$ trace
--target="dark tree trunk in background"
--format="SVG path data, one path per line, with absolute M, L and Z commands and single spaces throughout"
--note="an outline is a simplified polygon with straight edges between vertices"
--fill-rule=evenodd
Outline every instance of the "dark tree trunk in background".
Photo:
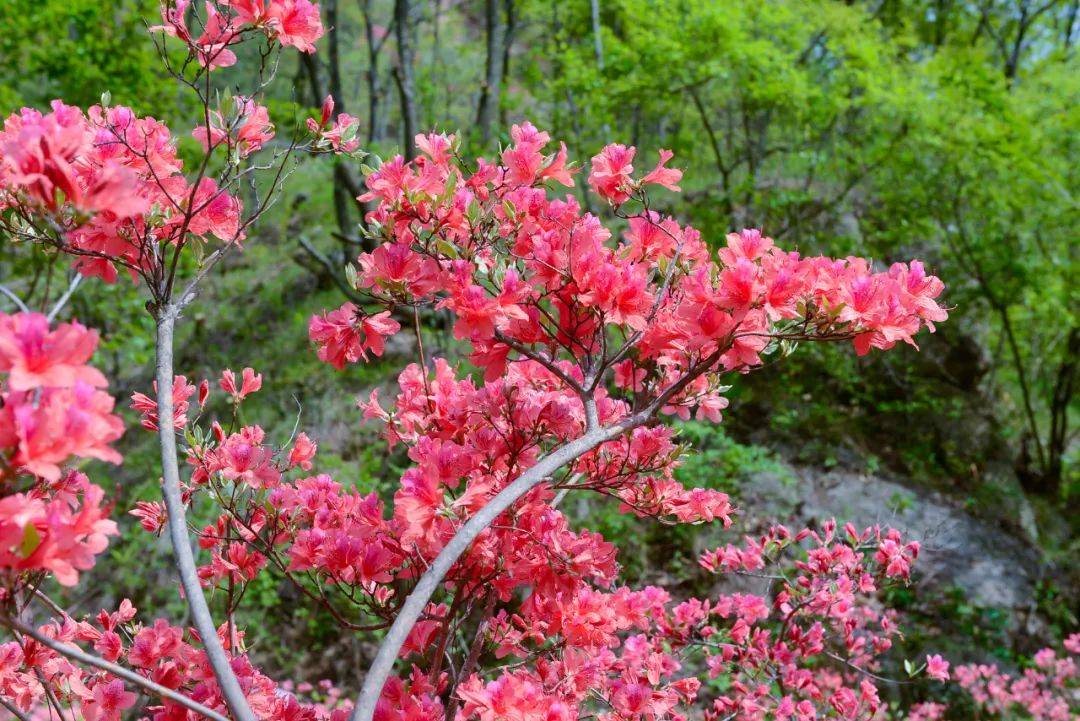
M 1067 55 L 1071 50 L 1073 42 L 1074 29 L 1076 28 L 1078 17 L 1080 17 L 1080 0 L 1074 0 L 1070 4 L 1065 18 L 1062 36 L 1063 47 Z
M 1019 68 L 1022 48 L 1029 24 L 1028 15 L 1028 8 L 1026 2 L 1021 2 L 1020 16 L 1017 31 L 1010 50 L 1005 61 L 1005 76 L 1010 82 L 1015 78 Z
M 503 0 L 506 23 L 504 36 L 502 66 L 502 80 L 505 85 L 509 81 L 510 73 L 511 49 L 517 27 L 517 16 L 514 0 Z M 499 121 L 501 126 L 506 127 L 507 123 L 505 103 L 500 104 Z
M 356 215 L 357 205 L 356 197 L 363 193 L 362 182 L 348 162 L 338 161 L 333 165 L 333 197 L 335 220 L 338 227 L 340 239 L 347 244 L 359 243 L 357 232 L 358 216 Z M 344 102 L 339 89 L 337 93 L 329 92 L 321 75 L 318 61 L 313 54 L 301 53 L 301 59 L 309 81 L 313 106 L 319 106 L 328 94 L 333 95 L 336 103 L 335 112 L 344 112 Z M 327 55 L 331 62 L 329 73 L 332 84 L 335 77 L 340 85 L 340 72 L 337 52 L 328 52 Z M 329 6 L 337 3 L 326 3 L 329 18 Z M 328 33 L 332 38 L 337 33 Z
M 398 88 L 402 119 L 403 153 L 406 159 L 410 160 L 415 157 L 414 138 L 418 131 L 415 78 L 416 24 L 413 17 L 413 3 L 409 0 L 395 0 L 394 11 L 394 18 L 396 37 L 398 48 L 398 64 L 394 71 Z
M 1066 342 L 1066 349 L 1064 357 L 1058 368 L 1050 405 L 1051 421 L 1050 437 L 1048 443 L 1047 477 L 1052 486 L 1049 490 L 1056 494 L 1063 479 L 1064 456 L 1068 448 L 1068 417 L 1075 391 L 1076 378 L 1080 361 L 1080 328 L 1075 327 L 1070 329 Z
M 952 6 L 951 0 L 935 0 L 934 9 L 933 44 L 934 48 L 939 48 L 944 45 L 948 32 L 949 17 L 951 12 Z
M 476 121 L 482 144 L 486 146 L 490 141 L 493 125 L 499 110 L 505 60 L 506 36 L 506 24 L 502 16 L 502 0 L 485 0 L 486 53 L 485 74 L 480 94 Z
M 385 135 L 385 114 L 383 106 L 384 87 L 379 65 L 381 52 L 390 34 L 389 30 L 380 38 L 376 38 L 376 25 L 372 15 L 371 0 L 360 0 L 360 6 L 365 26 L 365 35 L 368 51 L 368 66 L 365 74 L 367 82 L 368 94 L 368 139 L 369 143 L 382 139 Z
M 591 0 L 591 14 L 592 28 L 594 43 L 594 49 L 597 65 L 600 70 L 604 70 L 604 61 L 601 28 L 600 9 L 599 0 Z
M 341 235 L 351 239 L 356 237 L 356 225 L 358 221 L 355 212 L 357 208 L 358 182 L 351 176 L 348 166 L 341 162 L 335 162 L 333 174 L 334 179 L 333 192 L 335 218 Z M 330 31 L 326 34 L 328 45 L 327 60 L 328 64 L 329 94 L 335 99 L 335 113 L 345 112 L 346 107 L 344 94 L 342 89 L 339 40 L 341 35 L 338 17 L 338 0 L 324 0 L 323 5 L 326 17 L 326 25 Z
M 322 4 L 325 14 L 326 25 L 329 31 L 326 35 L 328 46 L 327 57 L 329 81 L 329 91 L 337 104 L 336 111 L 340 112 L 344 110 L 344 99 L 342 91 L 339 42 L 341 35 L 338 19 L 338 0 L 323 0 Z

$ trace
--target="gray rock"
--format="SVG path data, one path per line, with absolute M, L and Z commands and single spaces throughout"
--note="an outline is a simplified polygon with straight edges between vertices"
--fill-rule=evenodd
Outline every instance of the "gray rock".
M 776 521 L 788 524 L 814 524 L 833 517 L 840 523 L 849 521 L 860 528 L 875 524 L 894 527 L 923 546 L 918 565 L 921 586 L 937 589 L 960 588 L 972 603 L 1012 610 L 1011 618 L 1022 619 L 1035 604 L 1035 589 L 1041 565 L 1040 553 L 1031 544 L 988 521 L 974 517 L 951 500 L 935 492 L 912 489 L 881 476 L 842 469 L 825 470 L 789 465 L 790 474 L 768 474 L 754 479 L 752 496 L 740 498 L 744 518 L 755 530 Z

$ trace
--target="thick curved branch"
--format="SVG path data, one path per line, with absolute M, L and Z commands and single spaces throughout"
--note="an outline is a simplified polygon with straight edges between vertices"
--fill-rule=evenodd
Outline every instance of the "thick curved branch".
M 367 674 L 350 721 L 372 721 L 376 705 L 401 647 L 444 577 L 477 536 L 514 503 L 560 468 L 602 444 L 646 423 L 668 402 L 702 374 L 708 372 L 731 346 L 732 338 L 728 337 L 710 354 L 691 367 L 683 377 L 662 392 L 641 410 L 611 425 L 600 428 L 592 399 L 585 403 L 589 422 L 584 435 L 559 447 L 540 460 L 501 491 L 462 526 L 429 566 L 407 598 L 381 644 L 375 659 Z
M 0 619 L 0 623 L 20 632 L 60 655 L 87 666 L 99 669 L 141 688 L 149 693 L 175 702 L 190 710 L 214 721 L 230 721 L 226 717 L 196 701 L 140 675 L 136 672 L 87 653 L 75 646 L 62 643 L 41 633 L 32 627 L 13 618 Z
M 371 721 L 376 704 L 402 645 L 437 588 L 451 568 L 479 534 L 485 530 L 494 520 L 525 494 L 560 468 L 600 445 L 645 422 L 649 416 L 644 412 L 627 417 L 619 423 L 589 431 L 582 436 L 565 444 L 543 458 L 501 491 L 461 527 L 424 573 L 402 606 L 393 624 L 384 638 L 374 661 L 365 678 L 363 687 L 350 721 Z
M 248 704 L 219 637 L 198 577 L 195 562 L 187 532 L 188 528 L 181 491 L 173 415 L 173 345 L 175 324 L 179 311 L 178 305 L 167 304 L 157 313 L 157 333 L 156 396 L 158 412 L 159 440 L 163 479 L 162 491 L 168 517 L 169 534 L 186 600 L 216 679 L 232 715 L 239 721 L 255 721 L 255 717 Z

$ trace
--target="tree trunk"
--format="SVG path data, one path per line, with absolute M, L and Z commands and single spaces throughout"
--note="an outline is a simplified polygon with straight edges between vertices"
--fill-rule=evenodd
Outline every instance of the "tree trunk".
M 395 69 L 395 77 L 398 87 L 402 121 L 402 138 L 403 154 L 408 161 L 415 157 L 414 138 L 418 131 L 415 79 L 416 25 L 412 20 L 412 0 L 395 0 L 394 11 L 395 30 L 398 47 L 398 65 Z
M 485 147 L 490 141 L 492 127 L 499 109 L 504 65 L 504 54 L 506 27 L 500 12 L 501 0 L 485 0 L 486 50 L 485 76 L 480 94 L 476 121 L 482 143 Z
M 1080 16 L 1080 0 L 1074 0 L 1069 6 L 1064 23 L 1063 40 L 1063 47 L 1067 55 L 1071 50 L 1073 42 L 1074 28 L 1076 27 L 1078 16 Z
M 591 0 L 591 13 L 592 29 L 594 41 L 594 49 L 597 65 L 600 70 L 604 70 L 603 44 L 602 46 L 600 11 L 599 0 Z
M 371 10 L 371 0 L 361 0 L 361 10 L 365 25 L 365 35 L 368 51 L 368 66 L 365 74 L 367 82 L 368 94 L 368 138 L 369 144 L 385 137 L 385 115 L 382 102 L 384 93 L 383 82 L 379 67 L 379 60 L 386 37 L 376 38 L 375 25 Z
M 511 49 L 517 25 L 517 15 L 514 0 L 503 0 L 506 25 L 504 34 L 502 68 L 502 80 L 505 85 L 510 77 L 510 71 Z M 505 104 L 500 104 L 499 121 L 501 126 L 506 127 L 507 123 Z
M 175 434 L 172 390 L 174 377 L 173 358 L 174 329 L 181 307 L 168 303 L 157 312 L 156 373 L 156 394 L 160 458 L 162 465 L 162 493 L 168 518 L 167 527 L 186 601 L 195 627 L 199 632 L 207 659 L 231 714 L 237 721 L 255 721 L 255 717 L 248 703 L 217 633 L 200 581 L 189 535 L 179 473 L 178 458 Z
M 327 53 L 329 81 L 329 92 L 334 98 L 338 112 L 344 111 L 344 100 L 341 79 L 339 39 L 340 35 L 338 24 L 338 0 L 323 0 L 322 5 L 325 12 L 327 27 L 331 30 L 326 35 L 328 44 Z
M 1059 366 L 1050 404 L 1051 424 L 1050 436 L 1047 445 L 1047 464 L 1045 484 L 1048 492 L 1057 495 L 1060 490 L 1063 475 L 1064 459 L 1068 444 L 1068 429 L 1069 411 L 1075 391 L 1075 382 L 1080 361 L 1080 328 L 1075 327 L 1070 329 L 1066 344 L 1064 358 Z
M 362 184 L 351 166 L 344 162 L 335 162 L 333 168 L 333 198 L 335 218 L 341 236 L 355 240 L 359 217 L 354 214 L 357 204 L 356 197 L 363 193 Z M 318 61 L 312 54 L 301 54 L 301 60 L 308 76 L 312 97 L 312 104 L 318 106 L 326 96 L 328 92 L 319 71 Z M 335 76 L 340 85 L 340 72 L 333 69 L 335 63 L 331 62 L 330 77 L 332 83 Z M 344 110 L 344 101 L 334 95 L 336 110 Z

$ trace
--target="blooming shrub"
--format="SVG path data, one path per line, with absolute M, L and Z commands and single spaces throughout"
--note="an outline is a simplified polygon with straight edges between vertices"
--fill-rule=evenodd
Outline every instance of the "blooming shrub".
M 1080 675 L 1077 659 L 1080 654 L 1080 634 L 1072 634 L 1065 640 L 1061 649 L 1043 648 L 1032 657 L 1030 665 L 1019 674 L 1011 675 L 1002 671 L 994 664 L 966 664 L 957 667 L 953 674 L 958 685 L 969 694 L 980 714 L 1000 718 L 1030 718 L 1036 721 L 1064 721 L 1075 719 L 1080 703 L 1080 691 L 1077 686 Z
M 263 375 L 250 368 L 194 383 L 172 367 L 172 329 L 203 278 L 273 202 L 291 152 L 357 152 L 354 118 L 334 115 L 332 98 L 306 123 L 309 139 L 272 151 L 273 123 L 253 92 L 212 107 L 196 82 L 237 61 L 232 46 L 248 40 L 311 52 L 322 31 L 317 6 L 304 0 L 218 0 L 197 11 L 181 0 L 163 5 L 161 34 L 182 41 L 189 57 L 177 76 L 200 95 L 205 123 L 192 133 L 207 155 L 197 168 L 184 168 L 168 127 L 107 103 L 82 111 L 57 102 L 47 114 L 25 109 L 8 119 L 0 136 L 0 207 L 6 232 L 67 252 L 79 273 L 116 281 L 119 268 L 146 284 L 159 335 L 154 392 L 131 397 L 145 429 L 159 434 L 163 498 L 129 510 L 147 533 L 169 533 L 195 628 L 139 622 L 130 603 L 77 622 L 39 588 L 45 573 L 73 585 L 117 530 L 102 507 L 103 493 L 80 472 L 61 470 L 72 456 L 120 461 L 109 445 L 121 432 L 101 374 L 88 365 L 97 336 L 75 323 L 57 325 L 30 311 L 0 319 L 0 369 L 5 382 L 0 424 L 3 494 L 0 500 L 0 620 L 16 639 L 0 648 L 0 699 L 11 712 L 73 709 L 86 720 L 116 720 L 145 693 L 154 721 L 196 719 L 561 721 L 593 715 L 605 721 L 766 719 L 869 718 L 885 712 L 875 682 L 899 621 L 878 599 L 883 586 L 908 582 L 919 548 L 893 528 L 822 525 L 797 531 L 781 526 L 701 555 L 702 572 L 738 575 L 761 586 L 757 591 L 675 599 L 665 589 L 621 586 L 616 547 L 599 534 L 574 527 L 558 506 L 568 491 L 600 493 L 625 512 L 669 524 L 731 524 L 736 512 L 726 493 L 682 486 L 673 474 L 688 450 L 663 416 L 721 421 L 727 383 L 806 342 L 850 342 L 859 354 L 891 348 L 948 317 L 936 300 L 944 287 L 916 261 L 877 270 L 865 259 L 809 257 L 781 249 L 756 229 L 732 233 L 717 251 L 696 230 L 654 210 L 654 189 L 677 191 L 681 176 L 665 150 L 649 173 L 635 175 L 635 148 L 611 144 L 595 155 L 585 184 L 607 211 L 586 213 L 570 191 L 580 171 L 543 131 L 522 122 L 496 162 L 465 164 L 453 135 L 418 136 L 419 159 L 394 158 L 367 173 L 365 195 L 370 246 L 349 270 L 359 300 L 312 317 L 308 331 L 320 359 L 338 369 L 386 352 L 386 338 L 410 326 L 418 358 L 402 370 L 392 406 L 372 392 L 359 407 L 411 461 L 390 504 L 317 471 L 317 442 L 303 432 L 288 440 L 269 438 L 260 425 L 239 423 L 238 406 L 263 387 Z M 387 630 L 356 705 L 336 692 L 303 700 L 254 668 L 234 616 L 248 583 L 269 572 L 284 580 L 349 633 Z M 421 315 L 448 314 L 469 363 L 426 354 Z M 269 168 L 274 175 L 268 194 L 245 210 L 236 193 L 248 174 Z M 187 514 L 200 496 L 214 511 L 196 519 L 199 559 L 190 554 Z M 206 409 L 214 385 L 227 396 L 233 418 L 217 420 Z M 178 290 L 181 254 L 206 246 L 189 281 Z M 225 623 L 213 624 L 203 590 L 223 602 Z M 931 678 L 946 679 L 948 664 L 932 656 L 924 666 Z M 267 164 L 241 164 L 241 158 L 272 152 Z

